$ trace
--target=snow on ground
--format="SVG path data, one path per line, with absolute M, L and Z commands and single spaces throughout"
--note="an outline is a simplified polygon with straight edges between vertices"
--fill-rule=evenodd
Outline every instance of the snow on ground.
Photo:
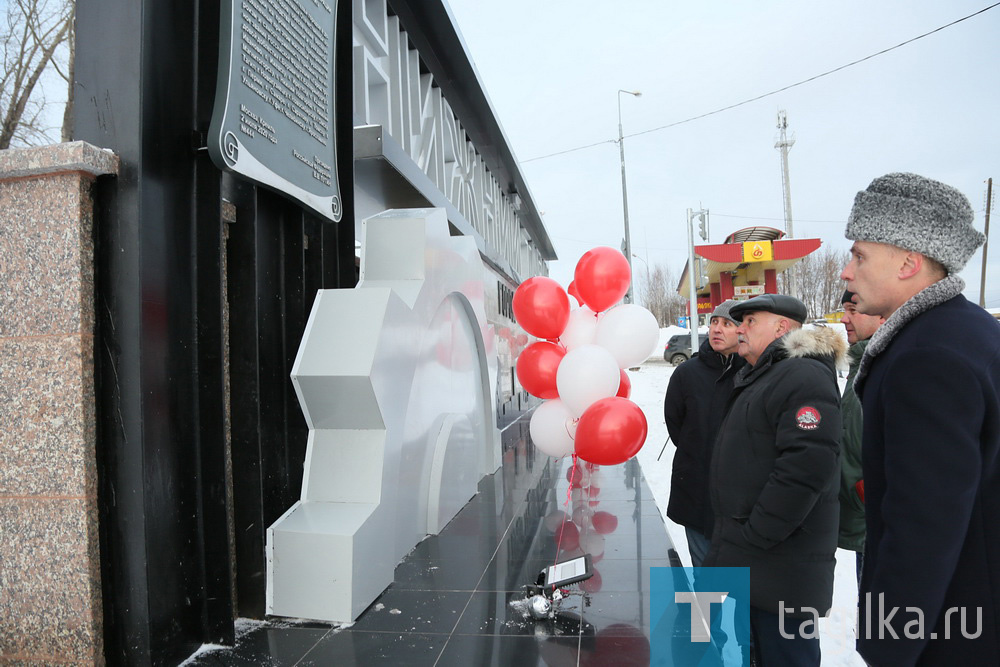
M 239 645 L 242 639 L 255 630 L 271 628 L 291 628 L 309 624 L 314 622 L 308 619 L 300 619 L 288 618 L 281 620 L 262 620 L 242 618 L 237 618 L 234 623 L 236 645 Z M 212 644 L 204 644 L 177 666 L 179 667 L 188 667 L 195 664 L 202 655 L 220 652 L 232 653 L 236 647 Z M 329 631 L 335 634 L 352 627 L 355 623 L 346 623 L 334 628 Z M 380 603 L 377 607 L 383 607 Z M 224 660 L 228 658 L 220 658 Z
M 637 455 L 645 477 L 666 524 L 668 533 L 685 566 L 691 566 L 684 529 L 671 521 L 665 515 L 670 488 L 671 467 L 674 448 L 672 444 L 665 446 L 667 434 L 663 416 L 663 398 L 674 367 L 662 360 L 662 344 L 653 356 L 637 370 L 628 372 L 632 385 L 631 399 L 642 409 L 647 419 L 649 429 L 646 443 Z M 857 588 L 854 552 L 838 549 L 833 606 L 830 616 L 820 620 L 822 662 L 825 667 L 863 667 L 865 663 L 854 650 L 854 628 L 857 599 Z M 661 330 L 662 342 L 679 332 L 672 332 L 663 337 L 663 332 L 676 327 Z

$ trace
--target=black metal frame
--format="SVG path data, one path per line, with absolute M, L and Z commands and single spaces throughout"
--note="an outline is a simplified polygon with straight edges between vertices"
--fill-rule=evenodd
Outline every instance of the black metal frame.
M 248 185 L 214 168 L 204 147 L 216 86 L 220 0 L 77 0 L 75 137 L 114 151 L 122 158 L 119 178 L 99 181 L 95 191 L 96 355 L 98 490 L 106 660 L 110 664 L 176 664 L 203 643 L 232 643 L 234 616 L 263 616 L 265 583 L 264 531 L 299 495 L 307 431 L 288 376 L 316 289 L 355 285 L 352 120 L 349 111 L 337 119 L 338 158 L 345 213 L 341 224 L 323 222 L 277 194 Z M 336 94 L 342 109 L 351 109 L 351 2 L 338 2 L 338 76 Z M 227 490 L 226 404 L 230 386 L 232 488 Z M 229 381 L 226 385 L 224 315 L 229 310 Z M 236 205 L 236 222 L 223 223 L 222 199 Z M 228 515 L 235 520 L 233 550 L 230 545 Z

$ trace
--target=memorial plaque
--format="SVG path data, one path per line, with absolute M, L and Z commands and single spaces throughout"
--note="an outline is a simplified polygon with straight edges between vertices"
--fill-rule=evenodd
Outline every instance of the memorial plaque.
M 223 0 L 220 42 L 219 78 L 208 143 L 214 164 L 291 197 L 333 221 L 339 221 L 343 213 L 337 173 L 334 120 L 336 108 L 334 92 L 336 0 Z

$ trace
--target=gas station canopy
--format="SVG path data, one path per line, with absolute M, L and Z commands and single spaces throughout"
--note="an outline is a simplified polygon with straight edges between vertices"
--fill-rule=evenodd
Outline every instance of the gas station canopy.
M 720 303 L 728 299 L 745 299 L 758 294 L 777 293 L 777 274 L 789 268 L 820 247 L 821 239 L 781 239 L 786 235 L 783 231 L 770 227 L 757 226 L 741 229 L 729 235 L 722 244 L 699 245 L 694 247 L 696 270 L 696 289 L 699 313 L 709 313 Z M 677 288 L 678 293 L 686 297 L 689 293 L 688 281 L 691 274 L 690 267 L 686 265 Z

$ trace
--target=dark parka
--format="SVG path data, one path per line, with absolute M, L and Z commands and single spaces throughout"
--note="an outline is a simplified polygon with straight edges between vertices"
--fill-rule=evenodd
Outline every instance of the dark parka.
M 862 480 L 862 406 L 853 388 L 853 381 L 857 373 L 863 353 L 868 344 L 868 339 L 852 344 L 849 351 L 850 369 L 842 398 L 841 408 L 843 428 L 843 435 L 841 441 L 841 477 L 839 497 L 840 503 L 839 547 L 857 552 L 863 552 L 865 537 L 865 527 L 864 504 L 857 488 L 857 483 Z
M 707 340 L 702 343 L 698 353 L 675 369 L 670 378 L 664 401 L 664 416 L 670 438 L 676 449 L 673 460 L 667 516 L 676 523 L 695 530 L 709 538 L 714 523 L 709 496 L 709 471 L 713 444 L 724 415 L 732 390 L 735 373 L 747 363 L 735 353 L 727 357 L 715 351 Z
M 835 366 L 844 358 L 847 343 L 837 331 L 821 327 L 795 330 L 768 345 L 753 367 L 746 366 L 737 374 L 732 402 L 718 435 L 711 474 L 712 504 L 717 520 L 705 566 L 750 568 L 750 605 L 777 614 L 781 604 L 788 615 L 810 615 L 805 606 L 825 615 L 831 606 L 838 525 L 839 442 L 841 435 L 840 397 Z
M 870 665 L 900 667 L 912 665 L 1000 665 L 1000 391 L 1000 324 L 981 308 L 971 303 L 944 279 L 908 301 L 872 337 L 855 386 L 864 406 L 863 452 L 867 537 L 861 584 L 859 652 Z M 884 617 L 899 607 L 889 624 L 897 639 L 880 623 L 879 596 L 883 595 Z M 921 609 L 923 626 L 916 625 L 919 616 L 905 608 Z M 964 638 L 961 610 L 965 610 L 965 630 L 975 639 Z M 904 633 L 909 623 L 910 634 L 923 638 L 907 638 Z

